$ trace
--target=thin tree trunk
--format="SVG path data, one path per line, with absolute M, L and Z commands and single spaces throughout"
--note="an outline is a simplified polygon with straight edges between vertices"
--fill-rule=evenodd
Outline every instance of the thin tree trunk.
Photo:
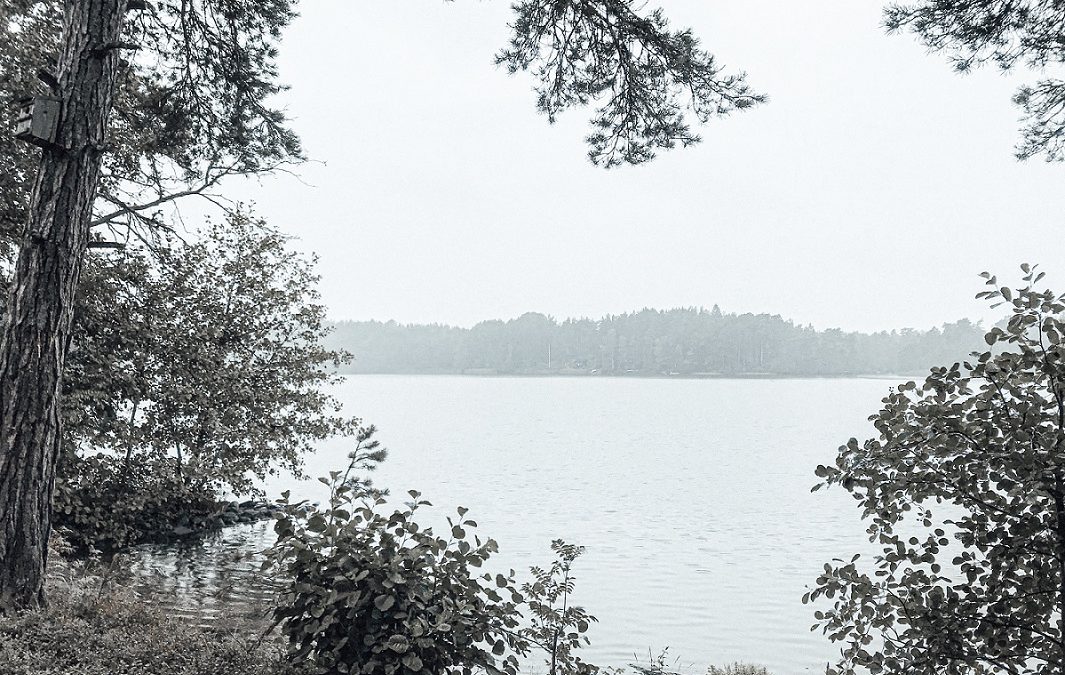
M 22 235 L 0 347 L 0 612 L 37 607 L 45 603 L 44 580 L 55 469 L 61 441 L 60 398 L 62 376 L 70 334 L 74 296 L 81 270 L 106 139 L 105 132 L 116 86 L 117 50 L 127 0 L 65 0 L 62 48 L 59 60 L 59 94 L 62 106 L 56 147 L 44 149 L 33 188 L 28 223 Z
M 125 485 L 125 477 L 130 467 L 132 455 L 136 445 L 134 440 L 135 426 L 135 421 L 141 399 L 137 398 L 133 403 L 129 421 L 129 427 L 126 442 L 126 450 L 121 472 L 121 482 Z
M 175 443 L 176 455 L 176 471 L 175 475 L 181 485 L 185 486 L 185 479 L 183 471 L 183 455 L 180 443 Z

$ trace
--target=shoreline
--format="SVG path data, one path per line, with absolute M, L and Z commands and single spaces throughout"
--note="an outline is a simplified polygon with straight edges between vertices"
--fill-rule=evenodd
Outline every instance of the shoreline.
M 392 371 L 356 372 L 337 371 L 335 374 L 345 377 L 388 376 L 496 378 L 547 379 L 658 379 L 681 380 L 786 380 L 809 379 L 864 379 L 891 380 L 906 382 L 910 380 L 921 382 L 930 373 L 872 373 L 850 374 L 793 374 L 771 373 L 707 373 L 665 374 L 623 373 L 603 374 L 599 373 L 551 371 L 537 372 L 483 372 L 478 368 L 475 372 L 469 371 L 411 372 Z

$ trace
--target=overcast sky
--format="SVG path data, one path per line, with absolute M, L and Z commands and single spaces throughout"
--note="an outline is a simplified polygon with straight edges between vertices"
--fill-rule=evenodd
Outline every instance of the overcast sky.
M 332 318 L 463 324 L 539 311 L 559 318 L 716 303 L 725 311 L 777 313 L 801 323 L 861 330 L 930 326 L 965 316 L 985 319 L 991 315 L 973 298 L 985 268 L 1015 279 L 1019 262 L 1041 262 L 1051 281 L 1065 279 L 1065 165 L 1013 159 L 1018 114 L 1009 97 L 1031 74 L 1002 75 L 994 70 L 956 76 L 942 56 L 929 54 L 909 36 L 884 35 L 878 1 L 661 0 L 675 26 L 690 26 L 722 64 L 747 71 L 751 85 L 771 96 L 770 104 L 702 126 L 703 144 L 667 152 L 648 165 L 604 171 L 586 160 L 587 113 L 574 110 L 553 126 L 535 110 L 531 79 L 493 66 L 493 55 L 507 40 L 510 9 L 506 1 L 376 0 L 305 0 L 282 46 L 280 62 L 289 112 L 313 162 L 299 168 L 300 180 L 279 177 L 241 191 L 269 221 L 299 238 L 297 247 L 320 255 L 321 289 Z

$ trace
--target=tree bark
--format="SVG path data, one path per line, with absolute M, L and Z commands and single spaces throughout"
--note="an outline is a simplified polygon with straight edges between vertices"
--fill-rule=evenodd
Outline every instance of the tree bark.
M 23 232 L 0 343 L 0 596 L 0 612 L 39 607 L 45 603 L 44 583 L 55 469 L 61 442 L 60 396 L 62 375 L 71 331 L 73 302 L 87 245 L 93 204 L 99 179 L 107 124 L 117 82 L 118 55 L 117 51 L 127 0 L 65 0 L 62 46 L 59 61 L 59 96 L 62 105 L 56 147 L 44 148 L 32 194 L 28 221 Z

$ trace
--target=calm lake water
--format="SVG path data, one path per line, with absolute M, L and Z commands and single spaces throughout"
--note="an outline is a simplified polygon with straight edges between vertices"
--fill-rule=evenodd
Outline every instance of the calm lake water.
M 811 628 L 815 607 L 803 606 L 800 598 L 826 561 L 870 549 L 854 501 L 842 490 L 812 492 L 814 466 L 834 460 L 838 446 L 852 436 L 866 438 L 872 429 L 868 420 L 895 379 L 751 379 L 493 378 L 426 376 L 360 376 L 348 378 L 335 392 L 348 412 L 375 424 L 391 455 L 374 479 L 400 496 L 416 488 L 442 512 L 468 506 L 481 534 L 499 541 L 498 570 L 550 564 L 550 542 L 558 537 L 587 547 L 577 564 L 577 601 L 598 617 L 585 659 L 601 665 L 621 665 L 666 647 L 682 672 L 702 673 L 708 665 L 740 660 L 761 663 L 777 675 L 821 671 L 839 650 Z M 239 554 L 267 544 L 271 534 L 267 523 L 231 529 L 205 547 L 169 554 L 181 573 L 176 580 L 193 591 L 223 587 L 236 597 L 255 575 L 234 561 Z M 349 441 L 325 442 L 306 463 L 311 477 L 345 467 Z M 278 477 L 266 486 L 271 494 L 289 488 L 295 498 L 323 499 L 323 484 Z

